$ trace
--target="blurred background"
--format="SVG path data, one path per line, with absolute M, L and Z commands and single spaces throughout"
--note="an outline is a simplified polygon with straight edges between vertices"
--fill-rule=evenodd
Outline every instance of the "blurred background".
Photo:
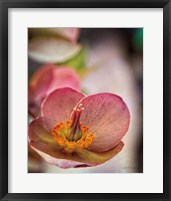
M 80 28 L 28 28 L 28 86 L 34 74 L 34 73 L 45 64 L 51 63 L 56 65 L 56 69 L 62 66 L 67 66 L 72 69 L 78 74 L 81 84 L 81 91 L 88 95 L 101 92 L 110 92 L 121 96 L 126 103 L 130 111 L 131 119 L 129 130 L 123 139 L 125 145 L 122 151 L 115 157 L 103 164 L 95 167 L 63 169 L 47 163 L 28 145 L 28 172 L 31 173 L 45 172 L 50 173 L 143 173 L 143 28 Z M 29 124 L 32 119 L 29 113 Z

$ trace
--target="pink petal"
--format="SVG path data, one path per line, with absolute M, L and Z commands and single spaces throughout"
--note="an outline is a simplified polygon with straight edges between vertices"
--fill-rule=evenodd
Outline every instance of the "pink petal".
M 41 67 L 36 71 L 31 80 L 29 84 L 29 111 L 34 117 L 39 115 L 40 113 L 40 106 L 42 102 L 45 97 L 46 96 L 54 90 L 58 88 L 65 87 L 70 87 L 77 90 L 80 90 L 80 81 L 78 76 L 73 69 L 71 69 L 68 67 L 64 66 L 58 67 L 54 65 L 50 64 Z
M 86 161 L 87 164 L 89 164 L 89 166 L 94 166 L 102 164 L 109 160 L 115 156 L 123 149 L 124 145 L 124 144 L 121 140 L 118 145 L 107 151 L 101 152 L 96 152 L 85 149 L 81 149 L 78 154 L 79 154 L 79 156 L 82 160 Z
M 81 49 L 81 45 L 75 43 L 71 43 L 70 41 L 59 39 L 53 38 L 49 38 L 44 37 L 40 38 L 34 38 L 29 41 L 28 50 L 28 54 L 30 58 L 38 62 L 45 63 L 59 63 L 64 62 L 70 59 L 78 54 Z
M 31 101 L 36 102 L 38 102 L 39 105 L 46 94 L 49 87 L 50 87 L 53 77 L 53 76 L 55 69 L 54 65 L 50 64 L 46 65 L 45 65 L 39 68 L 32 77 L 29 84 L 29 98 L 31 103 Z
M 31 146 L 32 142 L 36 143 L 37 142 L 43 143 L 50 146 L 54 144 L 56 145 L 56 143 L 53 136 L 52 135 L 47 129 L 44 123 L 44 119 L 42 117 L 38 117 L 40 118 L 37 118 L 30 123 L 28 132 L 29 134 L 29 142 Z
M 106 151 L 113 148 L 114 147 L 118 144 L 126 133 L 128 129 L 130 121 L 130 114 L 128 109 L 126 105 L 121 98 L 113 94 L 107 93 L 99 93 L 101 94 L 97 94 L 86 97 L 81 101 L 85 110 L 82 112 L 80 120 L 84 125 L 90 126 L 89 132 L 95 134 L 95 137 L 92 143 L 87 149 L 95 151 L 99 152 Z
M 37 162 L 42 161 L 42 159 L 38 153 L 37 155 L 37 153 L 34 149 L 33 150 L 29 144 L 28 145 L 28 156 L 29 160 Z
M 41 151 L 37 150 L 36 149 L 37 154 L 38 152 L 40 156 L 42 156 L 43 159 L 50 164 L 55 165 L 62 168 L 66 169 L 67 168 L 74 168 L 79 166 L 80 167 L 85 166 L 83 167 L 89 166 L 84 163 L 70 160 L 62 159 L 58 159 L 51 156 Z
M 78 76 L 74 70 L 66 66 L 60 66 L 62 67 L 58 67 L 55 69 L 53 78 L 50 88 L 48 90 L 47 94 L 48 94 L 54 90 L 58 88 L 65 87 L 69 87 L 79 91 L 80 89 L 80 81 Z
M 73 42 L 77 42 L 76 41 L 78 38 L 80 31 L 80 29 L 78 28 L 54 28 L 54 30 L 53 31 L 60 34 L 69 40 Z
M 44 117 L 46 125 L 51 132 L 52 129 L 57 123 L 62 122 L 66 122 L 69 118 L 72 111 L 72 110 L 76 105 L 84 96 L 83 94 L 77 91 L 70 88 L 61 88 L 54 91 L 46 97 L 42 104 L 42 116 Z
M 65 155 L 58 151 L 59 152 L 54 153 L 50 148 L 43 151 L 39 151 L 44 149 L 41 148 L 43 147 L 35 146 L 35 151 L 41 155 L 44 159 L 47 162 L 51 164 L 56 165 L 62 168 L 67 168 L 90 167 L 99 165 L 104 163 L 109 160 L 113 157 L 117 155 L 122 149 L 125 143 L 121 142 L 119 144 L 112 149 L 105 152 L 97 152 L 99 153 L 94 152 L 84 149 L 82 149 L 74 154 L 65 154 Z M 61 158 L 62 156 L 63 158 L 63 159 Z

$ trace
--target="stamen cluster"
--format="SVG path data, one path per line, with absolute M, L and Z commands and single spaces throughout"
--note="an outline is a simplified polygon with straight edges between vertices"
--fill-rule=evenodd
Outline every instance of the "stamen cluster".
M 94 138 L 94 134 L 92 132 L 91 134 L 87 131 L 89 131 L 89 126 L 84 125 L 80 120 L 79 122 L 81 113 L 84 109 L 82 106 L 82 104 L 79 104 L 78 107 L 73 108 L 73 110 L 71 114 L 71 118 L 66 121 L 66 123 L 61 122 L 56 125 L 52 130 L 52 133 L 54 137 L 56 142 L 60 145 L 67 149 L 74 150 L 78 150 L 83 148 L 87 148 L 92 142 Z

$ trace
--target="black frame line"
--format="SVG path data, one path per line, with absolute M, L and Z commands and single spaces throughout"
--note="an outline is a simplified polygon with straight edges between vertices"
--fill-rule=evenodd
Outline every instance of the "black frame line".
M 171 189 L 171 142 L 170 123 L 169 125 L 171 110 L 171 102 L 170 104 L 171 96 L 171 80 L 171 71 L 169 67 L 171 67 L 171 36 L 171 0 L 48 0 L 0 0 L 0 76 L 0 199 L 3 201 L 11 200 L 12 201 L 21 200 L 25 201 L 48 200 L 66 200 L 70 201 L 79 200 L 81 201 L 92 200 L 96 201 L 101 200 L 115 200 L 130 201 L 134 200 L 141 201 L 171 201 L 171 194 L 168 189 Z M 115 193 L 106 194 L 88 193 L 84 194 L 74 193 L 73 194 L 69 193 L 64 194 L 60 193 L 8 193 L 8 110 L 8 39 L 8 8 L 163 8 L 163 93 L 163 126 L 163 160 L 164 158 L 163 167 L 163 193 L 121 193 L 123 194 Z

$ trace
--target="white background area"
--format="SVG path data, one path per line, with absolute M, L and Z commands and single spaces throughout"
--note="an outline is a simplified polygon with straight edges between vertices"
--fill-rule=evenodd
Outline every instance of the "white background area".
M 9 166 L 8 171 L 9 175 L 9 179 L 8 183 L 9 193 L 163 193 L 163 10 L 161 9 L 81 9 L 21 9 L 9 9 L 9 102 Z M 144 146 L 143 151 L 143 173 L 125 174 L 110 173 L 101 174 L 68 174 L 40 173 L 28 174 L 27 155 L 28 157 L 27 148 L 27 117 L 28 113 L 27 98 L 28 63 L 27 56 L 27 28 L 30 27 L 115 27 L 113 28 L 121 27 L 125 28 L 144 27 L 144 38 L 143 83 L 143 139 Z

